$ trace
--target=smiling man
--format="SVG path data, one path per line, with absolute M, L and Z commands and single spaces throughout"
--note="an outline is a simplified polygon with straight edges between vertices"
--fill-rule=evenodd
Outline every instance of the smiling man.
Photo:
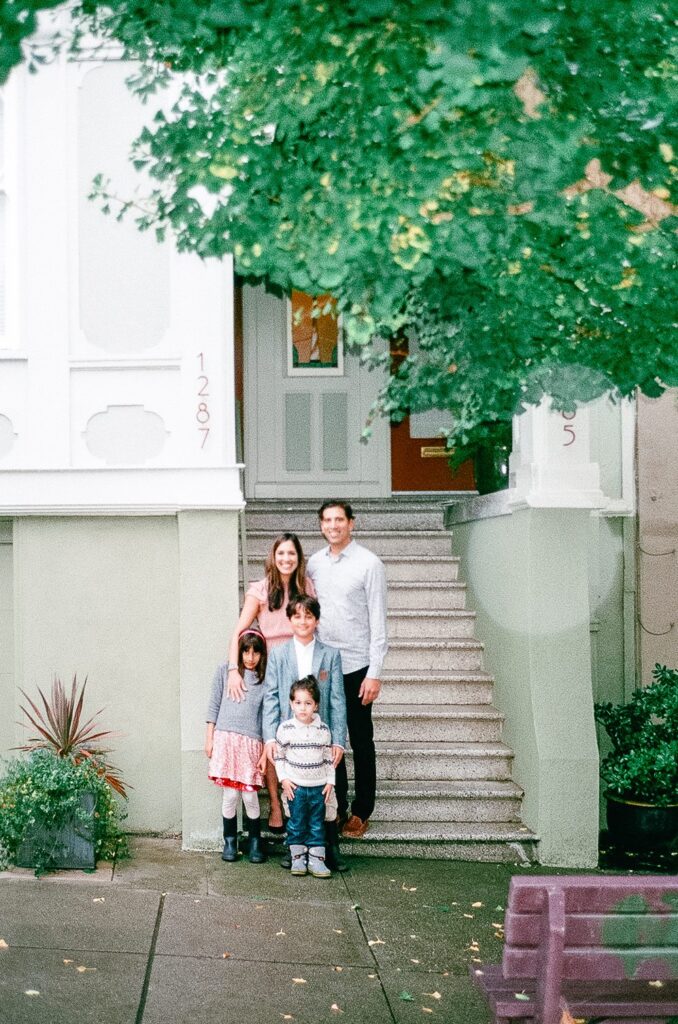
M 376 788 L 376 755 L 373 735 L 372 704 L 381 691 L 381 671 L 387 648 L 386 599 L 386 581 L 384 565 L 376 555 L 353 540 L 354 516 L 350 503 L 341 500 L 327 500 L 319 510 L 320 528 L 329 545 L 309 558 L 307 571 L 313 582 L 324 613 L 318 627 L 318 637 L 328 646 L 338 648 L 341 654 L 349 737 L 353 754 L 355 777 L 355 795 L 348 815 L 348 780 L 344 761 L 337 765 L 336 790 L 340 822 L 344 821 L 342 835 L 351 838 L 363 838 L 374 808 Z

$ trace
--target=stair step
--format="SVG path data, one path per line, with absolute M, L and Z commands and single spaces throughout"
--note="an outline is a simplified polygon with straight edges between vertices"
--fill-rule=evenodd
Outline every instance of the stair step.
M 450 670 L 472 670 L 482 668 L 483 643 L 473 639 L 455 639 L 421 638 L 407 640 L 401 639 L 389 641 L 389 648 L 385 661 L 385 668 L 390 673 L 413 669 L 418 670 L 430 669 L 438 672 Z
M 377 775 L 380 785 L 382 780 L 403 781 L 449 781 L 475 779 L 480 780 L 510 780 L 511 765 L 513 756 L 511 749 L 501 742 L 458 742 L 394 741 L 374 741 L 377 752 Z M 346 754 L 347 773 L 352 778 L 352 755 L 349 749 Z
M 448 500 L 432 501 L 418 499 L 398 498 L 393 500 L 363 501 L 352 503 L 358 533 L 368 529 L 400 530 L 443 529 L 444 513 Z M 279 532 L 289 529 L 311 532 L 319 529 L 317 512 L 321 501 L 294 502 L 257 500 L 248 500 L 245 514 L 248 525 L 255 529 L 266 529 Z
M 387 555 L 382 557 L 385 567 L 388 583 L 409 581 L 422 582 L 438 581 L 443 582 L 454 582 L 457 578 L 459 567 L 459 558 L 454 556 L 401 556 Z M 248 556 L 249 572 L 250 580 L 262 579 L 265 573 L 264 564 L 264 558 L 253 559 Z
M 459 781 L 379 782 L 376 803 L 371 822 L 420 822 L 425 821 L 464 822 L 496 821 L 513 822 L 520 827 L 520 811 L 522 791 L 515 783 L 503 781 L 469 780 Z
M 458 609 L 434 610 L 397 609 L 388 611 L 388 639 L 409 639 L 424 636 L 442 639 L 451 638 L 471 638 L 474 634 L 476 612 Z
M 417 555 L 451 555 L 451 534 L 442 529 L 413 531 L 395 530 L 362 530 L 354 536 L 357 541 L 382 558 L 390 554 L 398 555 L 404 551 Z M 248 529 L 247 534 L 248 557 L 257 558 L 266 558 L 278 531 Z M 318 529 L 311 531 L 299 531 L 297 535 L 307 558 L 314 552 L 325 546 L 326 542 Z
M 396 741 L 410 742 L 427 741 L 458 742 L 495 742 L 500 739 L 503 717 L 492 705 L 464 705 L 458 706 L 424 705 L 382 705 L 380 701 L 374 708 L 373 717 L 375 739 L 383 742 Z
M 537 836 L 527 828 L 511 822 L 443 822 L 436 820 L 428 822 L 370 822 L 370 827 L 364 838 L 358 840 L 342 839 L 342 853 L 352 855 L 394 857 L 418 857 L 428 859 L 468 860 L 490 862 L 532 863 L 536 861 L 536 848 Z
M 466 584 L 458 581 L 394 581 L 389 584 L 388 593 L 388 605 L 390 610 L 408 609 L 415 610 L 435 609 L 439 610 L 452 609 L 464 609 L 466 598 Z
M 400 672 L 383 672 L 381 681 L 383 685 L 380 697 L 375 709 L 385 705 L 426 703 L 451 705 L 470 704 L 491 704 L 493 694 L 493 677 L 487 673 L 470 671 L 428 672 L 406 671 Z

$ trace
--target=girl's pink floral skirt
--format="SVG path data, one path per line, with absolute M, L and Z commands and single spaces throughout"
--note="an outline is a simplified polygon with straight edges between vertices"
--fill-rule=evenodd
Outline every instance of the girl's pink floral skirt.
M 264 777 L 256 766 L 263 752 L 263 741 L 227 731 L 215 730 L 214 735 L 212 755 L 209 762 L 208 776 L 216 785 L 247 791 L 257 791 L 264 783 Z

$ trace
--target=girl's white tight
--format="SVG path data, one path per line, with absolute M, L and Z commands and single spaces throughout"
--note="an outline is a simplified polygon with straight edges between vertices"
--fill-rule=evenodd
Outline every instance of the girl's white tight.
M 252 792 L 240 791 L 231 787 L 223 787 L 222 812 L 224 818 L 232 818 L 236 816 L 238 804 L 238 799 L 241 795 L 243 803 L 248 818 L 253 819 L 259 818 L 260 814 L 258 792 Z

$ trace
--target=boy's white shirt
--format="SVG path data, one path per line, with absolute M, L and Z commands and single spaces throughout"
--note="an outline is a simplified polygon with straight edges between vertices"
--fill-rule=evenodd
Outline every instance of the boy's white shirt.
M 299 675 L 300 679 L 312 674 L 313 656 L 316 642 L 315 637 L 306 645 L 301 644 L 298 639 L 295 637 L 293 638 Z

